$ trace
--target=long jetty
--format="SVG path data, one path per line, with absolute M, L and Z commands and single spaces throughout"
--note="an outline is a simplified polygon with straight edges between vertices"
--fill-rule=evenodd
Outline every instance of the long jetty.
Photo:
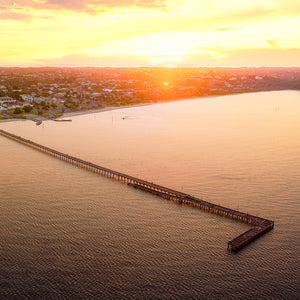
M 169 200 L 179 204 L 186 205 L 236 220 L 243 222 L 254 227 L 230 241 L 228 243 L 227 249 L 236 252 L 274 227 L 274 221 L 269 220 L 228 208 L 208 202 L 190 195 L 137 178 L 115 171 L 69 155 L 44 146 L 29 140 L 0 129 L 0 135 L 1 135 L 15 141 L 56 158 L 79 167 L 95 173 L 112 179 L 128 185 L 135 188 Z

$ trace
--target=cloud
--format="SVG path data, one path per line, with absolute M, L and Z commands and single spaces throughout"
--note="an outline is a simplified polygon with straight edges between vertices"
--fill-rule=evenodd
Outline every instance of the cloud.
M 220 32 L 229 31 L 242 29 L 239 27 L 216 27 L 218 28 L 213 28 L 203 29 L 203 31 L 218 32 Z
M 231 24 L 239 22 L 256 21 L 263 21 L 275 19 L 284 17 L 289 16 L 296 16 L 300 15 L 300 2 L 297 0 L 275 1 L 277 0 L 267 0 L 263 1 L 248 1 L 246 5 L 244 1 L 237 1 L 236 5 L 232 5 L 231 9 L 226 8 L 222 9 L 216 9 L 215 12 L 211 12 L 210 17 L 213 17 L 221 23 L 225 24 L 229 22 Z
M 31 20 L 33 18 L 32 15 L 31 15 L 27 13 L 9 12 L 0 12 L 0 20 L 20 20 L 24 21 Z
M 268 39 L 270 40 L 266 40 L 266 42 L 269 46 L 274 47 L 278 47 L 277 43 L 281 40 L 279 39 Z
M 213 55 L 209 55 L 208 53 L 188 55 L 188 59 L 184 62 L 184 66 L 208 66 L 212 67 L 216 66 L 225 67 L 259 67 L 263 66 L 286 67 L 300 67 L 300 48 L 286 49 L 274 48 L 270 49 L 266 48 L 253 48 L 251 49 L 233 49 L 225 51 L 223 50 L 219 50 L 224 56 L 217 57 Z
M 11 0 L 9 5 L 8 2 L 10 1 L 6 1 L 0 0 L 0 21 L 10 20 L 15 21 L 30 21 L 36 19 L 52 19 L 52 16 L 48 14 L 40 14 L 35 11 L 31 11 L 27 9 L 20 5 L 23 2 L 21 1 L 12 2 Z M 34 0 L 37 1 L 39 0 Z
M 133 8 L 131 7 L 146 9 L 155 9 L 164 10 L 173 7 L 173 6 L 182 2 L 182 0 L 171 1 L 167 0 L 103 0 L 97 1 L 99 0 L 17 0 L 13 1 L 7 0 L 0 0 L 0 5 L 8 9 L 28 9 L 51 10 L 62 10 L 60 9 L 82 12 L 95 13 L 102 12 L 116 8 Z
M 106 67 L 127 67 L 146 66 L 148 63 L 147 58 L 130 55 L 119 55 L 98 57 L 89 55 L 74 54 L 72 55 L 68 55 L 63 57 L 52 59 L 42 60 L 36 61 L 36 65 L 47 66 L 58 66 L 67 67 L 83 66 Z
M 215 55 L 210 51 L 204 49 L 200 54 L 191 54 L 176 62 L 176 59 L 170 60 L 174 66 L 183 67 L 251 67 L 271 66 L 278 67 L 300 67 L 300 48 L 288 49 L 276 49 L 255 48 L 251 49 L 235 49 L 224 51 L 220 51 L 220 55 Z M 36 61 L 36 65 L 43 66 L 60 66 L 64 67 L 81 66 L 108 67 L 126 67 L 149 66 L 156 66 L 165 65 L 166 61 L 165 59 L 161 62 L 160 60 L 154 61 L 148 57 L 129 55 L 107 55 L 102 57 L 82 54 L 74 54 L 58 58 Z

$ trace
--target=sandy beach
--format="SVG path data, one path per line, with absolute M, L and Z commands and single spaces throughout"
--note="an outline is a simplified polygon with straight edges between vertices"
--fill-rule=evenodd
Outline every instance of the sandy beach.
M 61 117 L 57 118 L 59 119 L 68 118 L 81 115 L 97 113 L 102 112 L 115 110 L 122 109 L 137 107 L 143 106 L 147 106 L 156 104 L 163 103 L 162 100 L 161 102 L 145 103 L 131 105 L 121 106 L 111 106 L 103 108 L 88 110 L 77 111 L 64 113 Z
M 115 110 L 122 109 L 137 107 L 153 105 L 165 103 L 169 103 L 174 102 L 188 100 L 198 98 L 214 98 L 217 96 L 207 96 L 203 97 L 192 97 L 180 99 L 173 100 L 163 101 L 152 102 L 135 104 L 131 105 L 117 106 L 111 106 L 103 108 L 87 110 L 78 111 L 70 112 L 65 113 L 57 119 L 67 118 L 75 116 L 97 113 L 102 112 Z
M 96 109 L 67 112 L 65 113 L 61 116 L 56 118 L 55 120 L 62 120 L 64 119 L 82 115 L 91 114 L 110 111 L 122 109 L 138 107 L 166 103 L 174 102 L 192 99 L 197 98 L 201 98 L 199 97 L 192 97 L 190 98 L 179 99 L 173 100 L 164 101 L 152 102 L 135 104 L 131 105 L 117 106 L 110 106 L 102 108 Z M 0 119 L 0 124 L 1 122 L 18 121 L 23 121 L 30 120 L 38 123 L 43 121 L 52 120 L 52 119 L 46 117 L 33 114 L 26 114 L 26 119 L 13 118 L 9 119 Z M 206 96 L 204 97 L 200 97 L 203 98 L 213 98 L 217 96 Z
M 143 106 L 147 106 L 166 102 L 164 101 L 159 101 L 161 102 L 144 103 L 122 106 L 111 106 L 103 108 L 87 110 L 69 112 L 65 113 L 61 116 L 57 118 L 57 120 L 74 117 L 77 116 L 81 115 L 97 113 L 116 110 Z M 8 119 L 0 119 L 0 123 L 3 122 L 19 121 L 23 121 L 30 120 L 36 122 L 41 122 L 49 120 L 52 120 L 48 118 L 43 116 L 42 116 L 31 114 L 27 114 L 25 119 L 14 118 Z

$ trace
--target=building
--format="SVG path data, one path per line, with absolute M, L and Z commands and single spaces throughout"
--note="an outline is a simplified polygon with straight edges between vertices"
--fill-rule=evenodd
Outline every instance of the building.
M 0 97 L 0 105 L 11 105 L 16 103 L 18 101 L 10 97 L 4 96 L 6 97 Z

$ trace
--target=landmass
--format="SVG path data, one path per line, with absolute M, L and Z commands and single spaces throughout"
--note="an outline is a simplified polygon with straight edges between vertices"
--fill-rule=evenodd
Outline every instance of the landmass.
M 190 98 L 263 91 L 286 90 L 300 90 L 300 68 L 174 68 L 95 68 L 91 67 L 73 68 L 57 68 L 53 67 L 35 68 L 4 68 L 0 69 L 0 120 L 15 119 L 31 119 L 39 124 L 44 120 L 59 120 L 63 116 L 69 116 L 74 114 L 104 110 L 127 106 L 148 104 Z

